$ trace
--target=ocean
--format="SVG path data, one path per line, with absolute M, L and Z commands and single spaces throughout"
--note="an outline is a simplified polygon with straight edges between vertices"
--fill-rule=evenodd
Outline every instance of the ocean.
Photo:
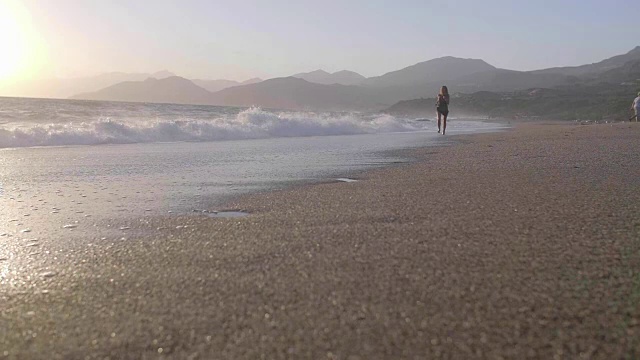
M 435 120 L 400 118 L 385 114 L 365 113 L 330 113 L 283 111 L 249 108 L 8 98 L 0 98 L 0 236 L 30 238 L 59 234 L 83 228 L 85 232 L 107 227 L 116 229 L 122 220 L 157 215 L 196 215 L 222 209 L 224 202 L 241 194 L 285 188 L 295 184 L 319 182 L 351 177 L 363 170 L 408 161 L 398 156 L 396 150 L 439 144 L 445 138 L 437 134 Z M 499 130 L 503 125 L 453 118 L 448 125 L 448 135 Z

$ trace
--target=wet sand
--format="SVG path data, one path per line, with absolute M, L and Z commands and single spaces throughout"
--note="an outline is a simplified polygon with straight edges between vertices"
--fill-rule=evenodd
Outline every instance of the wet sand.
M 454 137 L 458 144 L 412 151 L 417 163 L 367 172 L 354 183 L 336 182 L 244 197 L 227 208 L 248 210 L 252 216 L 226 219 L 201 217 L 137 219 L 128 224 L 126 239 L 47 249 L 57 256 L 54 262 L 8 260 L 0 287 L 0 357 L 20 359 L 143 358 L 240 359 L 277 358 L 310 359 L 541 358 L 635 358 L 640 354 L 640 125 L 626 123 L 611 125 L 520 125 L 508 132 Z

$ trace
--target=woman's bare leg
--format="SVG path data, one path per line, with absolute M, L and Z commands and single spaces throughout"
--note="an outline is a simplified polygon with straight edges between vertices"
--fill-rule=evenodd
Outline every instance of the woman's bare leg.
M 442 133 L 444 136 L 446 129 L 446 123 L 448 115 L 449 114 L 443 114 L 443 124 Z
M 442 132 L 441 131 L 441 114 L 438 110 L 437 115 L 438 129 L 438 133 Z

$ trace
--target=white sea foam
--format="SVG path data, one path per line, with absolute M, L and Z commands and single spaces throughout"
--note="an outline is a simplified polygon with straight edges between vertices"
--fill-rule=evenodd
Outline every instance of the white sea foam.
M 420 122 L 410 121 L 383 114 L 374 115 L 296 112 L 271 112 L 256 108 L 251 108 L 234 115 L 218 115 L 212 119 L 194 119 L 182 118 L 178 120 L 162 119 L 145 120 L 140 118 L 120 120 L 100 118 L 94 121 L 58 123 L 15 123 L 11 126 L 0 127 L 0 148 L 44 146 L 115 144 L 192 141 L 212 141 L 290 137 L 341 135 L 419 131 L 430 125 L 429 122 Z

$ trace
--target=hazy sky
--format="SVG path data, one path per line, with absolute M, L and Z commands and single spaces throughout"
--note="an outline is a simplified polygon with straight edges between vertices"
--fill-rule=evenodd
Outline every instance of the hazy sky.
M 329 71 L 349 69 L 367 76 L 378 75 L 426 60 L 447 55 L 483 59 L 498 67 L 521 70 L 588 63 L 626 52 L 640 44 L 640 0 L 571 0 L 545 1 L 470 0 L 432 1 L 325 0 L 321 1 L 289 0 L 0 0 L 19 24 L 20 31 L 30 35 L 21 37 L 29 46 L 20 48 L 24 54 L 38 54 L 40 61 L 33 67 L 58 76 L 87 75 L 110 71 L 149 72 L 167 69 L 185 77 L 246 79 L 253 76 L 274 77 L 322 68 Z M 0 38 L 0 47 L 11 43 L 8 34 Z M 4 64 L 6 74 L 13 65 Z

